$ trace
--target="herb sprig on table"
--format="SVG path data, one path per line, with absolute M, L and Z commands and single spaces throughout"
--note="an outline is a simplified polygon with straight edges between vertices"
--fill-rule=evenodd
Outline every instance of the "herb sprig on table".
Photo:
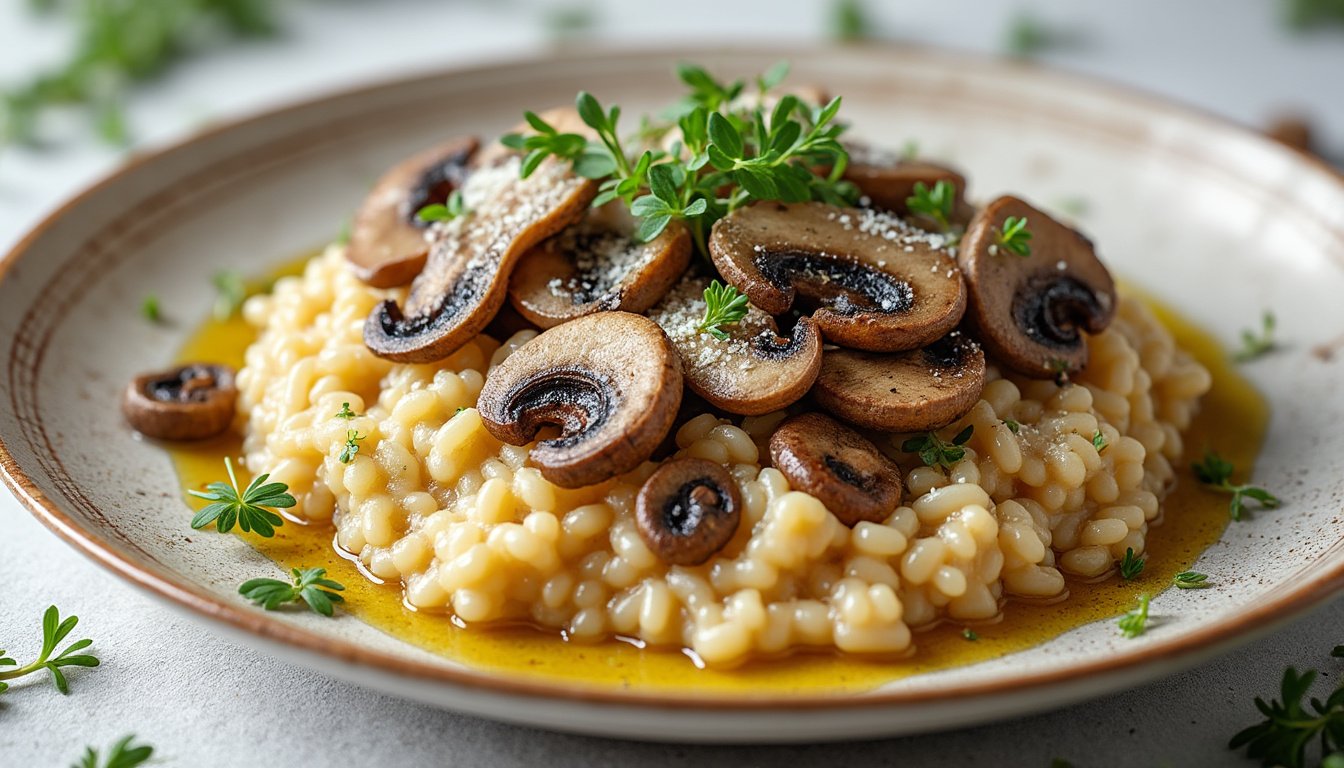
M 265 538 L 273 537 L 275 528 L 283 526 L 284 519 L 272 510 L 279 508 L 289 508 L 296 505 L 296 499 L 287 492 L 289 487 L 283 483 L 267 483 L 270 474 L 263 474 L 254 479 L 245 490 L 240 490 L 231 460 L 226 456 L 225 464 L 230 483 L 214 482 L 209 484 L 205 492 L 190 490 L 188 494 L 212 502 L 198 511 L 191 521 L 192 529 L 201 529 L 213 522 L 218 532 L 225 533 L 231 531 L 235 524 L 245 532 L 254 532 Z
M 105 761 L 100 761 L 100 754 L 92 747 L 86 747 L 86 751 L 80 761 L 72 765 L 72 768 L 134 768 L 148 761 L 153 753 L 153 747 L 148 745 L 132 745 L 136 737 L 132 734 L 124 737 L 116 742 L 109 750 Z
M 815 200 L 836 204 L 852 204 L 858 197 L 857 188 L 842 179 L 849 155 L 838 139 L 846 127 L 836 119 L 842 101 L 838 97 L 823 105 L 811 105 L 790 94 L 782 95 L 767 109 L 768 95 L 788 73 L 784 63 L 755 79 L 755 97 L 744 96 L 748 81 L 721 82 L 696 65 L 681 64 L 676 72 L 690 92 L 668 110 L 666 121 L 645 123 L 639 136 L 659 136 L 676 129 L 677 137 L 667 147 L 627 143 L 620 135 L 621 107 L 606 108 L 591 94 L 581 91 L 576 98 L 576 113 L 597 138 L 561 131 L 534 112 L 524 113 L 530 132 L 509 134 L 500 139 L 505 146 L 524 153 L 520 175 L 529 176 L 550 156 L 570 163 L 577 174 L 600 182 L 595 207 L 621 199 L 639 221 L 637 236 L 646 241 L 656 237 L 674 220 L 683 221 L 689 228 L 698 251 L 707 257 L 707 236 L 714 222 L 735 209 L 758 199 L 797 202 Z
M 74 615 L 61 620 L 59 610 L 53 605 L 44 612 L 42 623 L 43 641 L 37 660 L 21 666 L 17 660 L 7 655 L 6 651 L 0 650 L 0 694 L 8 688 L 7 680 L 15 679 L 44 669 L 48 671 L 56 688 L 63 694 L 69 694 L 68 681 L 61 667 L 97 667 L 100 662 L 94 655 L 78 653 L 92 645 L 92 640 L 86 638 L 77 641 L 57 652 L 57 648 L 78 624 L 78 618 Z
M 1229 748 L 1235 750 L 1245 747 L 1248 757 L 1260 760 L 1262 766 L 1282 766 L 1286 768 L 1307 768 L 1306 750 L 1312 741 L 1319 739 L 1322 768 L 1339 768 L 1344 765 L 1344 684 L 1338 685 L 1324 701 L 1313 697 L 1307 705 L 1304 701 L 1318 674 L 1314 669 L 1300 674 L 1294 667 L 1287 667 L 1280 682 L 1280 698 L 1267 702 L 1257 696 L 1254 704 L 1264 717 L 1263 721 L 1239 731 L 1229 742 Z M 1337 646 L 1331 655 L 1344 658 L 1344 646 Z

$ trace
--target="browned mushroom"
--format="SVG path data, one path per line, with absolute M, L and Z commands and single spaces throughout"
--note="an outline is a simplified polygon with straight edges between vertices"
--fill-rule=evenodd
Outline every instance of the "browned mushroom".
M 580 218 L 596 192 L 595 182 L 574 175 L 568 164 L 549 157 L 528 178 L 519 178 L 520 158 L 515 154 L 502 154 L 496 164 L 473 170 L 462 190 L 468 213 L 433 228 L 434 240 L 426 266 L 413 283 L 404 309 L 391 299 L 380 302 L 364 324 L 364 342 L 378 356 L 401 362 L 425 363 L 447 357 L 483 330 L 504 303 L 511 271 L 519 256 Z
M 636 222 L 623 202 L 616 201 L 589 211 L 582 220 L 522 255 L 509 284 L 509 299 L 518 312 L 540 327 L 549 328 L 576 317 L 600 311 L 619 310 L 642 314 L 659 301 L 684 273 L 690 261 L 691 243 L 689 231 L 679 222 L 672 222 L 658 237 L 647 243 L 635 241 Z
M 739 525 L 742 503 L 739 489 L 732 475 L 720 464 L 692 457 L 680 457 L 664 463 L 645 481 L 636 499 L 636 522 L 641 538 L 660 559 L 669 564 L 690 566 L 702 564 L 719 551 L 731 540 Z
M 974 209 L 964 199 L 966 180 L 963 175 L 948 167 L 920 159 L 903 157 L 858 144 L 848 144 L 849 161 L 842 178 L 855 184 L 872 206 L 906 217 L 927 229 L 939 229 L 939 223 L 922 215 L 910 213 L 907 200 L 915 194 L 915 184 L 922 183 L 931 191 L 940 180 L 951 184 L 956 194 L 950 223 L 966 225 L 974 213 Z
M 1083 334 L 1104 331 L 1116 311 L 1117 300 L 1113 281 L 1087 238 L 1016 197 L 1005 196 L 993 201 L 977 214 L 968 230 L 959 255 L 970 293 L 968 323 L 993 360 L 1024 375 L 1040 378 L 1064 377 L 1085 367 L 1089 353 Z M 1028 256 L 1023 257 L 1003 245 L 1003 225 L 1010 216 L 1026 220 L 1025 228 L 1030 234 Z
M 753 305 L 775 316 L 790 309 L 797 295 L 814 308 L 811 316 L 826 339 L 842 346 L 873 351 L 897 351 L 925 346 L 953 330 L 966 307 L 966 289 L 954 260 L 944 248 L 948 239 L 910 225 L 891 214 L 867 209 L 840 208 L 819 203 L 787 204 L 768 202 L 736 210 L 715 224 L 708 244 L 715 263 L 726 280 L 748 296 Z
M 409 283 L 421 270 L 428 254 L 427 223 L 418 219 L 417 214 L 425 205 L 444 202 L 453 191 L 460 188 L 467 175 L 467 165 L 478 146 L 477 138 L 469 137 L 455 139 L 419 153 L 401 162 L 382 177 L 371 191 L 354 217 L 345 254 L 359 279 L 375 287 L 385 288 Z
M 979 399 L 985 378 L 985 357 L 978 345 L 958 330 L 927 347 L 895 354 L 887 354 L 835 349 L 825 351 L 819 376 L 812 391 L 817 404 L 836 416 L 861 427 L 892 432 L 921 432 L 944 426 L 966 413 Z
M 800 318 L 788 337 L 780 337 L 774 318 L 749 305 L 747 315 L 735 324 L 719 327 L 728 338 L 719 339 L 700 328 L 705 312 L 704 291 L 710 281 L 702 277 L 688 276 L 650 313 L 650 317 L 663 328 L 680 354 L 687 386 L 714 406 L 735 414 L 758 415 L 780 409 L 800 399 L 813 384 L 822 361 L 821 341 L 815 325 L 807 318 Z
M 499 440 L 516 445 L 526 445 L 546 425 L 560 428 L 560 436 L 540 441 L 531 451 L 531 459 L 549 481 L 570 489 L 597 483 L 631 470 L 651 456 L 673 424 L 682 395 L 682 375 L 676 350 L 659 327 L 646 317 L 622 312 L 604 312 L 582 317 L 546 331 L 519 348 L 489 373 L 477 403 L 486 429 Z
M 237 395 L 233 369 L 225 365 L 193 363 L 165 371 L 141 374 L 129 384 L 123 395 L 122 412 L 131 426 L 146 436 L 168 440 L 198 440 L 215 436 L 227 430 L 234 418 Z
M 788 419 L 780 425 L 770 439 L 769 447 L 773 464 L 788 480 L 792 488 L 815 496 L 846 526 L 852 527 L 863 521 L 882 522 L 895 510 L 902 497 L 902 480 L 898 467 L 867 439 L 850 429 L 820 413 L 806 413 Z

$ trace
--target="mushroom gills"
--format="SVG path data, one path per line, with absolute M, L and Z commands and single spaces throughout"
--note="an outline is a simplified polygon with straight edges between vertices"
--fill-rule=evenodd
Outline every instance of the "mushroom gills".
M 452 192 L 461 188 L 468 174 L 468 164 L 478 148 L 478 141 L 472 136 L 449 141 L 404 160 L 380 178 L 355 215 L 345 256 L 359 279 L 373 287 L 386 288 L 409 283 L 423 267 L 430 248 L 425 234 L 429 225 L 418 218 L 417 213 L 428 204 L 445 202 Z
M 722 549 L 732 538 L 740 523 L 742 502 L 740 492 L 732 475 L 721 465 L 702 459 L 683 456 L 667 461 L 645 481 L 636 499 L 636 522 L 641 538 L 658 557 L 669 564 L 689 566 L 700 565 Z
M 839 418 L 862 427 L 891 432 L 919 432 L 938 428 L 954 421 L 972 408 L 979 399 L 985 381 L 986 359 L 979 345 L 959 330 L 927 347 L 896 354 L 873 353 L 831 348 L 823 353 L 822 367 L 812 393 L 818 405 Z
M 849 348 L 889 352 L 916 348 L 929 344 L 955 328 L 966 308 L 966 292 L 958 267 L 947 249 L 951 241 L 943 235 L 927 232 L 888 213 L 867 209 L 841 208 L 818 203 L 788 204 L 769 202 L 738 209 L 715 224 L 709 243 L 712 258 L 725 279 L 765 312 L 777 315 L 787 312 L 795 303 L 806 306 L 824 339 Z
M 596 191 L 594 182 L 575 176 L 566 164 L 549 158 L 526 179 L 518 178 L 522 160 L 516 155 L 504 155 L 496 165 L 474 171 L 462 189 L 468 213 L 433 228 L 434 241 L 427 263 L 413 283 L 404 310 L 393 300 L 382 301 L 371 313 L 364 326 L 364 342 L 376 355 L 399 362 L 425 363 L 447 357 L 483 330 L 503 305 L 510 273 L 519 257 L 533 246 L 580 218 Z
M 691 257 L 690 232 L 679 222 L 671 222 L 658 237 L 645 244 L 635 240 L 636 222 L 621 201 L 615 201 L 591 210 L 582 219 L 523 255 L 509 283 L 509 300 L 519 313 L 544 329 L 577 317 L 599 311 L 619 310 L 642 313 L 658 302 L 685 272 Z
M 813 412 L 798 415 L 785 420 L 770 438 L 769 446 L 772 463 L 788 480 L 791 487 L 817 497 L 845 526 L 852 527 L 863 521 L 879 523 L 885 521 L 899 505 L 902 495 L 902 479 L 898 467 L 871 442 L 853 430 L 822 414 Z
M 1088 361 L 1087 335 L 1106 330 L 1115 313 L 1117 301 L 1113 278 L 1097 257 L 1089 239 L 1018 198 L 1006 196 L 994 200 L 976 216 L 967 232 L 959 256 L 970 294 L 967 322 L 993 360 L 1006 368 L 1034 378 L 1057 378 L 1082 370 Z M 1030 254 L 1024 257 L 999 246 L 999 236 L 1007 217 L 1025 219 L 1030 236 Z
M 129 424 L 139 432 L 153 438 L 169 440 L 198 440 L 216 436 L 228 429 L 235 415 L 237 394 L 232 367 L 214 364 L 193 363 L 165 371 L 142 374 L 134 379 L 125 390 L 122 401 L 122 411 Z
M 545 331 L 513 352 L 488 374 L 477 403 L 485 428 L 498 439 L 514 445 L 526 445 L 547 425 L 560 428 L 558 437 L 541 440 L 531 450 L 530 459 L 548 480 L 567 489 L 597 484 L 635 468 L 652 455 L 672 427 L 682 396 L 682 375 L 677 352 L 660 328 L 646 317 L 622 312 L 604 312 L 582 317 Z

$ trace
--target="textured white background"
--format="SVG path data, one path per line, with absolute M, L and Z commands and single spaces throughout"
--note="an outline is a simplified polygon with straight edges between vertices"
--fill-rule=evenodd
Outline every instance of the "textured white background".
M 1228 736 L 1255 718 L 1251 698 L 1274 693 L 1283 666 L 1322 667 L 1331 684 L 1341 670 L 1327 655 L 1344 637 L 1344 602 L 1339 602 L 1251 646 L 1186 674 L 1070 709 L 976 729 L 889 741 L 779 748 L 666 746 L 564 736 L 454 715 L 374 693 L 281 663 L 216 638 L 207 629 L 156 603 L 72 552 L 0 490 L 0 647 L 23 659 L 36 652 L 41 612 L 51 602 L 82 617 L 78 635 L 94 637 L 103 667 L 71 674 L 73 693 L 64 698 L 34 675 L 0 697 L 0 767 L 68 765 L 87 744 L 104 745 L 131 731 L 157 747 L 156 764 L 185 766 L 432 765 L 794 765 L 933 764 L 1046 766 L 1057 756 L 1081 766 L 1250 765 L 1224 748 Z M 992 52 L 1000 49 L 1008 20 L 1022 7 L 1070 34 L 1073 44 L 1040 57 L 1050 64 L 1125 82 L 1255 125 L 1286 109 L 1313 115 L 1330 152 L 1344 155 L 1344 29 L 1291 36 L 1277 23 L 1278 4 L 1269 0 L 1132 0 L 1125 2 L 942 0 L 933 4 L 870 1 L 879 31 L 885 38 Z M 194 60 L 135 95 L 129 113 L 138 148 L 175 140 L 216 119 L 257 111 L 296 98 L 411 71 L 533 52 L 552 42 L 545 23 L 549 4 L 525 1 L 329 0 L 286 5 L 287 33 L 280 39 L 239 45 Z M 587 4 L 596 19 L 590 38 L 659 45 L 819 39 L 824 33 L 827 4 L 760 0 L 686 0 L 654 3 L 606 1 Z M 50 120 L 57 147 L 46 151 L 0 150 L 0 253 L 46 212 L 123 159 L 91 138 L 74 115 Z M 22 0 L 0 0 L 0 86 L 59 58 L 68 41 L 60 26 L 27 18 Z

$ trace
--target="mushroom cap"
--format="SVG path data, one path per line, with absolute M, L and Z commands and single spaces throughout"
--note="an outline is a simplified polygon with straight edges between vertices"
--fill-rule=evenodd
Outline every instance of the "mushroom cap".
M 519 256 L 580 218 L 596 193 L 596 183 L 575 175 L 567 164 L 548 157 L 527 179 L 519 178 L 521 159 L 517 154 L 506 154 L 494 165 L 474 170 L 462 188 L 467 214 L 432 228 L 434 241 L 426 265 L 412 285 L 404 310 L 393 300 L 385 300 L 373 309 L 364 326 L 364 343 L 378 356 L 399 362 L 426 363 L 449 356 L 485 328 L 505 301 L 509 276 Z
M 1015 196 L 995 199 L 975 216 L 963 240 L 959 258 L 971 296 L 967 322 L 992 359 L 1015 371 L 1036 378 L 1051 378 L 1081 370 L 1087 364 L 1088 348 L 1082 332 L 1096 334 L 1110 325 L 1118 303 L 1112 277 L 1096 256 L 1090 240 Z M 1021 257 L 998 246 L 998 233 L 1006 217 L 1026 218 L 1030 234 L 1030 257 Z
M 673 220 L 659 236 L 646 244 L 634 240 L 637 223 L 620 200 L 589 210 L 583 219 L 527 252 L 520 260 L 509 283 L 509 297 L 513 306 L 531 322 L 545 329 L 593 312 L 613 310 L 643 313 L 658 302 L 685 272 L 691 257 L 691 238 L 687 228 Z
M 731 540 L 740 523 L 742 503 L 739 489 L 733 477 L 722 465 L 702 459 L 684 456 L 664 462 L 643 484 L 636 499 L 636 523 L 641 538 L 660 559 L 669 564 L 689 566 L 702 564 L 719 551 Z
M 199 440 L 219 435 L 229 428 L 235 415 L 237 396 L 233 368 L 217 364 L 193 363 L 163 371 L 140 374 L 126 387 L 121 404 L 123 415 L 132 427 L 146 436 L 167 440 Z
M 874 150 L 866 145 L 847 144 L 850 159 L 842 178 L 851 182 L 870 200 L 872 206 L 907 217 L 924 228 L 936 227 L 936 223 L 918 215 L 911 216 L 906 200 L 913 195 L 916 183 L 922 182 L 931 189 L 940 181 L 948 181 L 955 188 L 955 203 L 953 208 L 952 223 L 966 224 L 974 214 L 974 209 L 965 201 L 966 177 L 950 167 L 921 159 L 912 159 Z
M 921 347 L 942 337 L 956 326 L 965 311 L 967 295 L 958 267 L 945 247 L 948 238 L 917 228 L 888 213 L 867 209 L 842 208 L 819 203 L 785 204 L 765 201 L 733 212 L 715 224 L 708 246 L 717 267 L 726 279 L 762 310 L 775 316 L 788 310 L 798 295 L 816 308 L 811 316 L 825 338 L 838 345 L 872 351 L 897 351 Z
M 561 435 L 538 442 L 529 456 L 548 480 L 562 487 L 573 488 L 599 483 L 633 469 L 652 455 L 673 424 L 682 396 L 682 375 L 677 352 L 660 328 L 646 317 L 622 312 L 603 312 L 579 318 L 545 331 L 515 351 L 489 373 L 477 401 L 485 427 L 495 438 L 514 445 L 527 445 L 544 425 L 559 427 Z
M 479 146 L 476 137 L 459 137 L 443 143 L 405 159 L 382 176 L 366 198 L 354 217 L 345 254 L 357 277 L 367 284 L 381 288 L 395 287 L 411 281 L 423 267 L 429 250 L 428 225 L 415 216 L 425 205 L 446 200 L 450 193 L 461 186 L 467 175 L 467 164 Z
M 958 330 L 927 347 L 894 354 L 875 353 L 830 348 L 823 353 L 821 370 L 812 393 L 818 405 L 841 419 L 865 428 L 893 432 L 923 432 L 951 423 L 971 409 L 979 399 L 984 385 L 986 365 L 984 355 L 978 344 Z
M 806 413 L 789 418 L 780 425 L 770 439 L 769 448 L 773 464 L 788 480 L 791 487 L 816 497 L 846 526 L 852 527 L 863 521 L 884 522 L 899 504 L 902 494 L 902 479 L 898 467 L 871 442 L 853 430 L 820 413 Z
M 704 291 L 710 281 L 704 277 L 686 276 L 649 315 L 666 332 L 680 355 L 687 386 L 714 406 L 728 412 L 743 415 L 759 415 L 778 410 L 802 398 L 813 384 L 822 363 L 822 349 L 820 336 L 814 323 L 806 317 L 800 318 L 788 337 L 781 337 L 773 317 L 750 305 L 746 316 L 738 323 L 720 327 L 729 337 L 723 341 L 697 329 L 705 313 Z

